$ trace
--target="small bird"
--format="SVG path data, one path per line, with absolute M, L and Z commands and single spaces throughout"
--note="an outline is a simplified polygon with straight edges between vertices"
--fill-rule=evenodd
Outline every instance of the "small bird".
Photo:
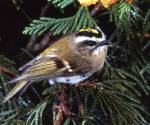
M 52 83 L 62 83 L 75 84 L 85 80 L 93 74 L 102 68 L 104 64 L 105 58 L 107 54 L 108 44 L 108 42 L 105 35 L 101 30 L 100 28 L 96 28 L 94 29 L 90 28 L 86 28 L 74 33 L 72 33 L 65 36 L 55 42 L 49 47 L 44 51 L 32 60 L 20 68 L 19 70 L 22 71 L 22 74 L 16 78 L 8 82 L 11 83 L 18 82 L 18 83 L 8 94 L 4 99 L 3 103 L 4 102 L 8 101 L 8 100 L 21 90 L 26 87 L 31 83 L 35 81 L 42 80 L 49 80 L 51 84 Z

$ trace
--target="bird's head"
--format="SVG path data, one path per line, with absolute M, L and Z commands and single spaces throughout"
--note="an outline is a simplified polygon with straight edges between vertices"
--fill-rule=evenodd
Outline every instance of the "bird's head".
M 82 29 L 77 33 L 75 35 L 75 43 L 76 47 L 81 54 L 83 55 L 92 56 L 100 55 L 103 50 L 106 50 L 109 43 L 108 42 L 106 39 L 106 38 L 105 34 L 100 30 L 102 29 L 96 28 L 94 29 L 88 28 L 84 29 Z

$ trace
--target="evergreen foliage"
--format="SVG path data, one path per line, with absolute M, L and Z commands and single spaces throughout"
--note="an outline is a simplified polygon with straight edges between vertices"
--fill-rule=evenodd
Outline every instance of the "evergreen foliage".
M 74 2 L 76 1 L 74 0 L 62 0 L 64 1 L 60 0 L 48 0 L 49 2 L 54 4 L 56 6 L 63 9 L 64 8 L 68 6 Z
M 43 112 L 46 107 L 48 102 L 46 101 L 42 103 L 37 106 L 28 113 L 29 114 L 29 118 L 28 116 L 26 123 L 28 125 L 42 125 Z
M 96 26 L 96 25 L 95 21 L 94 21 L 89 13 L 88 9 L 89 8 L 81 7 L 76 14 L 77 15 L 75 15 L 71 17 L 60 19 L 56 19 L 44 17 L 41 17 L 40 20 L 33 20 L 33 21 L 28 28 L 27 26 L 23 32 L 24 34 L 35 35 L 40 35 L 44 33 L 46 31 L 50 29 L 50 31 L 52 31 L 54 35 L 59 35 L 57 34 L 64 33 L 64 34 L 67 33 L 72 32 L 79 31 L 79 29 L 87 27 L 92 27 Z
M 127 39 L 129 39 L 129 38 L 132 34 L 133 31 L 132 30 L 134 25 L 136 25 L 138 20 L 142 18 L 139 13 L 140 11 L 138 7 L 134 5 L 131 5 L 125 2 L 122 1 L 117 4 L 113 6 L 108 10 L 110 10 L 109 14 L 110 12 L 110 21 L 115 23 L 116 27 L 118 31 L 118 32 L 122 32 L 126 34 L 127 35 Z
M 54 110 L 53 106 L 64 102 L 56 95 L 64 90 L 67 94 L 67 98 L 69 110 L 76 114 L 74 117 L 67 116 L 63 118 L 63 125 L 147 125 L 149 121 L 149 114 L 142 102 L 142 96 L 148 96 L 150 91 L 150 83 L 149 85 L 150 77 L 150 53 L 146 51 L 150 48 L 150 40 L 145 37 L 145 34 L 149 34 L 150 30 L 150 10 L 147 9 L 145 13 L 143 11 L 138 5 L 141 1 L 136 1 L 136 3 L 129 4 L 126 0 L 121 0 L 103 11 L 108 11 L 109 16 L 109 20 L 105 20 L 115 27 L 115 32 L 111 35 L 109 39 L 112 43 L 108 56 L 108 60 L 102 74 L 98 73 L 90 79 L 93 84 L 92 86 L 83 84 L 68 86 L 60 84 L 50 86 L 47 84 L 42 84 L 41 91 L 37 92 L 42 99 L 42 101 L 36 104 L 31 100 L 29 93 L 20 98 L 5 104 L 0 104 L 1 107 L 0 112 L 0 125 L 53 125 L 59 114 L 59 110 Z M 100 20 L 95 21 L 90 12 L 92 8 L 84 7 L 79 7 L 75 15 L 69 17 L 57 19 L 48 17 L 42 17 L 38 20 L 34 20 L 24 29 L 23 34 L 40 36 L 46 32 L 52 32 L 54 36 L 78 31 L 80 29 L 87 27 L 95 27 Z M 5 81 L 11 78 L 7 73 L 0 70 L 0 102 L 10 89 Z M 52 4 L 61 9 L 71 6 L 73 3 L 79 5 L 76 0 L 47 0 Z M 1 55 L 0 58 L 0 67 L 5 67 L 9 72 L 17 73 L 13 62 Z M 119 65 L 119 59 L 128 65 Z M 120 54 L 125 49 L 124 55 Z M 117 52 L 118 48 L 120 48 L 121 52 Z M 44 122 L 47 118 L 48 123 Z M 97 15 L 101 13 L 100 11 Z M 35 91 L 33 91 L 34 95 Z

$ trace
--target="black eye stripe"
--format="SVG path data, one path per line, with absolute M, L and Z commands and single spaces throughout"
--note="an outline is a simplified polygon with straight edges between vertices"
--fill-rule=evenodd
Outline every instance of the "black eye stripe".
M 97 42 L 88 40 L 84 41 L 83 40 L 83 45 L 93 46 L 97 45 Z
M 102 37 L 102 34 L 101 33 L 97 34 L 92 32 L 84 31 L 80 32 L 79 32 L 75 35 L 77 36 L 81 36 L 90 37 L 94 37 L 98 38 Z

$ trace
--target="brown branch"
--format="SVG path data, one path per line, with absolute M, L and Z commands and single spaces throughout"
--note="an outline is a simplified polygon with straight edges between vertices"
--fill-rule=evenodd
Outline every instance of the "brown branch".
M 57 114 L 53 125 L 62 125 L 62 123 L 64 119 L 64 115 L 62 111 L 60 109 Z
M 64 85 L 64 87 L 63 85 L 60 91 L 60 95 L 58 96 L 57 96 L 60 102 L 59 105 L 57 105 L 53 106 L 53 109 L 58 111 L 58 113 L 57 114 L 53 125 L 61 125 L 65 117 L 71 117 L 76 115 L 70 111 L 68 107 L 69 101 L 68 103 L 68 98 L 66 90 L 67 92 L 68 88 Z
M 0 73 L 4 73 L 8 74 L 12 76 L 16 76 L 16 74 L 3 67 L 0 66 Z
M 92 15 L 90 16 L 95 16 L 100 10 L 104 10 L 105 9 L 102 5 L 101 2 L 99 2 L 90 13 Z
M 28 44 L 27 44 L 26 48 L 28 51 L 32 51 L 32 50 L 34 47 L 37 41 L 37 37 L 34 35 L 32 35 L 29 40 Z M 48 3 L 42 8 L 39 18 L 40 17 L 41 17 L 45 15 L 47 11 L 50 6 Z M 42 45 L 41 48 L 43 47 Z
M 52 33 L 51 32 L 47 32 L 47 34 L 46 32 L 40 42 L 35 44 L 32 50 L 34 52 L 36 52 L 43 49 L 44 48 L 48 45 L 50 45 L 55 41 L 51 40 L 52 36 Z

